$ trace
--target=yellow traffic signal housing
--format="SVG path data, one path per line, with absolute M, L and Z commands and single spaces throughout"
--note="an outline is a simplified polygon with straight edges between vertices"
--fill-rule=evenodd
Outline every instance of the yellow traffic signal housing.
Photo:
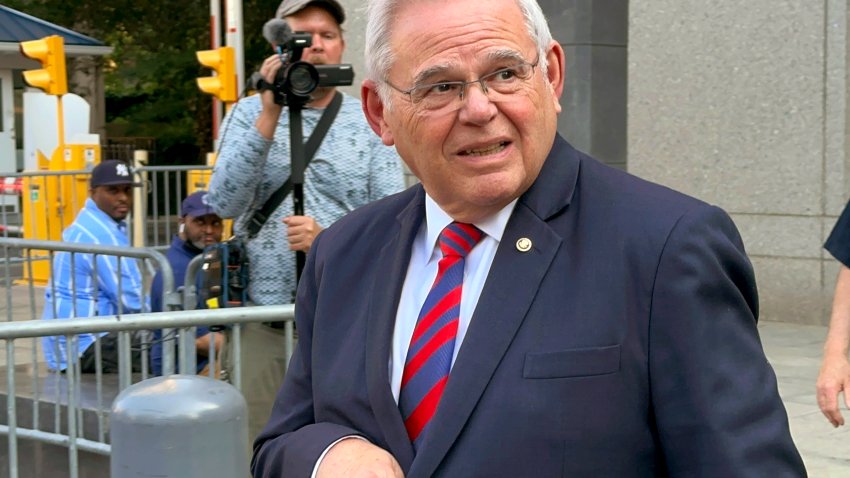
M 24 80 L 31 86 L 42 89 L 47 94 L 60 96 L 67 93 L 67 77 L 65 63 L 64 42 L 62 36 L 53 35 L 37 40 L 20 42 L 20 49 L 23 55 L 38 61 L 42 64 L 42 69 L 23 71 Z
M 215 96 L 220 100 L 227 103 L 234 103 L 237 99 L 237 91 L 235 67 L 235 55 L 233 47 L 222 47 L 212 50 L 197 51 L 196 54 L 198 60 L 202 65 L 215 71 L 216 76 L 210 77 L 202 77 L 197 79 L 197 83 L 201 91 Z

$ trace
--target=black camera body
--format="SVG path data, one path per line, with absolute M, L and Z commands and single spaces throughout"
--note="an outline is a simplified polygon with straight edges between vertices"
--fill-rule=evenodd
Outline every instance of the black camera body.
M 301 60 L 303 50 L 312 46 L 312 34 L 303 32 L 296 32 L 288 37 L 285 43 L 278 45 L 278 50 L 283 65 L 278 71 L 272 84 L 261 81 L 260 89 L 270 89 L 274 94 L 275 103 L 280 105 L 305 104 L 310 100 L 311 93 L 317 88 L 326 87 L 346 86 L 352 84 L 354 75 L 352 65 L 348 64 L 322 65 L 314 65 Z

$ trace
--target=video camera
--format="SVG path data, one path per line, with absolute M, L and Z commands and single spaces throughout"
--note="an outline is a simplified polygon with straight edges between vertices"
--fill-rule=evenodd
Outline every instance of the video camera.
M 267 90 L 273 91 L 275 103 L 282 106 L 295 103 L 304 104 L 310 100 L 310 95 L 316 88 L 325 87 L 346 86 L 352 84 L 354 75 L 352 65 L 348 64 L 326 65 L 314 65 L 300 60 L 304 49 L 312 46 L 312 34 L 302 32 L 293 32 L 286 22 L 280 18 L 267 21 L 263 28 L 263 35 L 270 43 L 274 45 L 283 64 L 276 74 L 274 82 L 270 84 L 260 77 L 256 83 L 256 89 L 260 91 Z

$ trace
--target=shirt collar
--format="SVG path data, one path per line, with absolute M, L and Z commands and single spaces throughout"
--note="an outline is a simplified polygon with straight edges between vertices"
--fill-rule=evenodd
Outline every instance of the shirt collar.
M 426 193 L 425 198 L 426 220 L 426 244 L 432 247 L 436 246 L 438 238 L 443 229 L 454 220 Z M 517 199 L 515 199 L 496 213 L 474 224 L 477 227 L 488 236 L 500 242 L 509 219 L 516 205 Z

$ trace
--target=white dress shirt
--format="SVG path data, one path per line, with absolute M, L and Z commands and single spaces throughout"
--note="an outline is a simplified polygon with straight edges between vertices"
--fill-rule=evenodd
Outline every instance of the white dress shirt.
M 442 256 L 438 243 L 439 236 L 443 229 L 454 220 L 441 209 L 431 197 L 426 194 L 426 219 L 414 240 L 411 257 L 401 294 L 395 322 L 389 368 L 393 396 L 398 404 L 401 379 L 411 338 L 421 309 L 438 271 L 438 263 Z M 494 215 L 474 224 L 484 233 L 481 240 L 470 252 L 465 259 L 464 280 L 461 298 L 459 323 L 452 360 L 453 365 L 464 338 L 506 226 L 516 204 L 516 199 Z

